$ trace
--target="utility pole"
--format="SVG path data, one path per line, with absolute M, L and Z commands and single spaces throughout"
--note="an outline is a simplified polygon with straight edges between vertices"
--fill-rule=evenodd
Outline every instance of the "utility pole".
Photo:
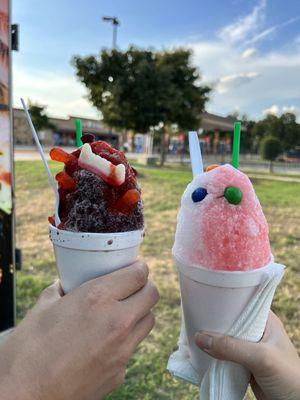
M 103 15 L 102 20 L 106 22 L 111 22 L 113 26 L 113 34 L 112 49 L 116 49 L 117 45 L 117 29 L 120 24 L 120 22 L 117 17 L 104 16 Z

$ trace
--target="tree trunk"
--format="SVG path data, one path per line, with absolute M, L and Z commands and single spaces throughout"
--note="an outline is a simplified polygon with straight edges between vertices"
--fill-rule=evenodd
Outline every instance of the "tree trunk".
M 161 134 L 161 138 L 160 151 L 160 157 L 161 155 L 160 162 L 160 166 L 163 166 L 165 161 L 165 155 L 166 157 L 165 150 L 165 132 L 164 130 Z
M 274 161 L 270 160 L 270 167 L 269 172 L 272 173 L 274 172 L 273 166 L 273 162 Z

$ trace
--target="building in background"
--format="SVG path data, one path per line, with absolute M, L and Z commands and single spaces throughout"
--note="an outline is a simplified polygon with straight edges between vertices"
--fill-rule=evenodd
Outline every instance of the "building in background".
M 48 129 L 38 132 L 42 144 L 51 146 L 55 145 L 70 146 L 75 146 L 75 120 L 80 117 L 71 116 L 67 119 L 59 118 L 49 118 L 49 120 L 55 127 L 55 129 Z M 114 146 L 118 147 L 120 134 L 112 130 L 103 124 L 100 120 L 96 120 L 84 118 L 80 118 L 82 122 L 83 133 L 91 133 L 95 136 L 97 140 L 104 140 L 110 143 Z M 14 108 L 13 111 L 13 120 L 14 142 L 17 145 L 24 145 L 30 146 L 35 144 L 29 127 L 22 109 Z
M 83 133 L 91 133 L 95 136 L 96 140 L 103 140 L 108 142 L 113 146 L 129 152 L 144 153 L 151 154 L 159 151 L 159 145 L 153 145 L 154 131 L 147 134 L 136 133 L 135 135 L 131 130 L 125 133 L 113 131 L 100 120 L 96 120 L 84 118 L 80 118 L 82 122 Z M 206 112 L 202 114 L 201 121 L 199 128 L 199 136 L 203 152 L 209 154 L 227 153 L 231 151 L 231 142 L 234 122 L 237 120 L 232 116 L 224 117 Z M 75 146 L 75 120 L 80 117 L 71 116 L 67 119 L 59 118 L 49 118 L 49 120 L 55 127 L 55 129 L 49 129 L 38 132 L 42 144 L 48 146 Z M 14 141 L 15 145 L 30 146 L 35 145 L 29 127 L 22 109 L 15 108 L 13 111 L 13 119 Z M 180 132 L 175 129 L 172 133 L 167 135 L 169 152 L 175 155 L 182 154 L 187 151 L 187 147 L 184 143 L 187 138 L 186 132 Z
M 200 140 L 201 145 L 203 153 L 210 154 L 225 154 L 231 151 L 234 123 L 238 120 L 234 117 L 230 116 L 225 117 L 205 112 L 201 116 Z M 242 127 L 242 131 L 246 128 Z
M 234 124 L 237 120 L 237 119 L 231 116 L 225 117 L 206 112 L 204 112 L 201 117 L 201 123 L 198 132 L 201 146 L 203 154 L 226 154 L 231 152 L 233 128 Z M 181 155 L 188 152 L 187 137 L 186 133 L 182 132 L 176 132 L 169 137 L 169 152 L 174 155 Z M 242 127 L 243 132 L 246 129 Z

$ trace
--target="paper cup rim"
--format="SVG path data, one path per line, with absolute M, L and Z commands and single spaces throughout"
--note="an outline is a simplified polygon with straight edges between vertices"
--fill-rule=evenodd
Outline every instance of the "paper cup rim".
M 138 246 L 142 242 L 144 235 L 144 229 L 124 232 L 102 233 L 75 232 L 59 229 L 49 223 L 49 237 L 54 246 L 56 246 L 73 249 L 80 250 L 108 251 L 124 249 Z
M 273 254 L 271 257 L 271 261 L 265 266 L 253 270 L 243 271 L 217 271 L 184 264 L 173 255 L 178 271 L 190 279 L 210 286 L 226 288 L 242 288 L 256 286 L 261 283 L 264 278 L 271 275 L 283 272 L 285 267 L 282 265 L 274 262 Z

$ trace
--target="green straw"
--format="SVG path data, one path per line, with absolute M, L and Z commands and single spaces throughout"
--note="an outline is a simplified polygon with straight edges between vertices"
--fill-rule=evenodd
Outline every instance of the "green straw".
M 82 123 L 80 119 L 76 119 L 75 121 L 76 135 L 76 146 L 78 147 L 82 146 L 82 140 L 81 142 L 82 132 Z
M 239 159 L 240 143 L 241 123 L 242 122 L 235 122 L 234 125 L 234 132 L 233 143 L 232 162 L 232 166 L 238 169 L 239 165 Z

